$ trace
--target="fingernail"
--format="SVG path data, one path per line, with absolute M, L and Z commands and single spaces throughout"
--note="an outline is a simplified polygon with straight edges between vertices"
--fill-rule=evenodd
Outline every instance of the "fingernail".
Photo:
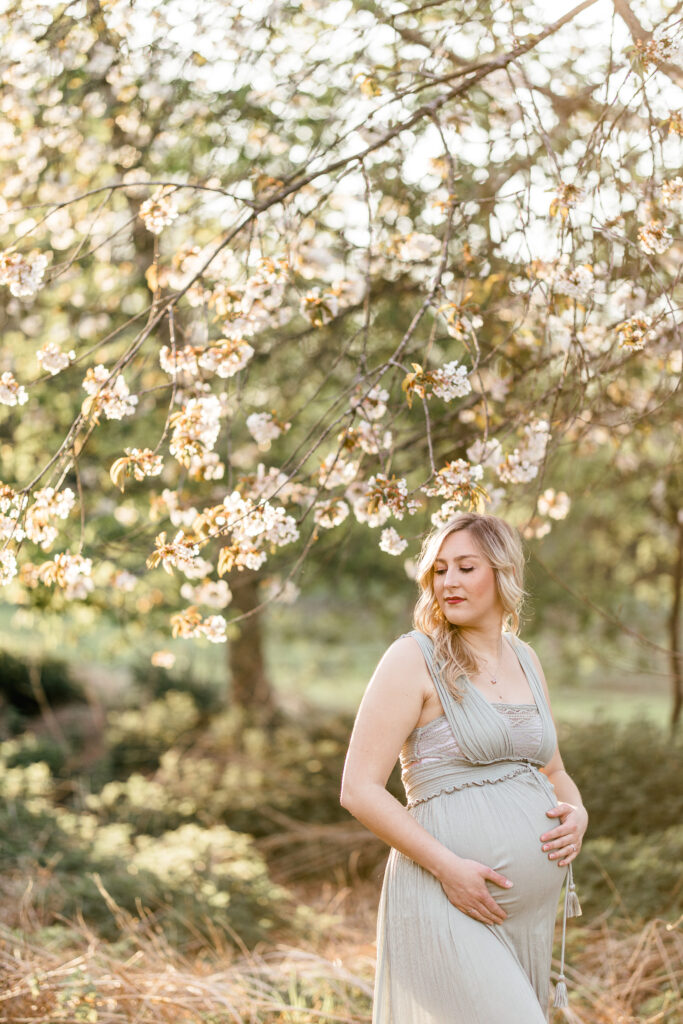
M 508 888 L 513 886 L 513 882 L 509 880 L 506 880 L 506 887 L 508 887 Z
M 549 849 L 548 845 L 547 844 L 543 846 L 543 850 L 546 851 Z

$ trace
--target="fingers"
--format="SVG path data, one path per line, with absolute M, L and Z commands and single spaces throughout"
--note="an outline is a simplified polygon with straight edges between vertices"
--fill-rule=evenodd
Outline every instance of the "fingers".
M 569 828 L 565 828 L 560 831 L 548 834 L 548 841 L 544 843 L 542 848 L 545 851 L 559 848 L 567 844 L 577 840 L 572 838 L 573 833 Z
M 483 876 L 497 885 L 503 888 L 511 888 L 513 884 L 512 881 L 507 878 L 493 869 L 486 866 Z
M 500 924 L 506 919 L 507 915 L 503 909 L 491 898 L 487 900 L 483 898 L 481 903 L 465 910 L 469 915 L 483 923 L 488 924 Z
M 575 837 L 568 836 L 551 844 L 554 850 L 548 854 L 549 859 L 558 861 L 559 866 L 563 866 L 569 863 L 578 854 L 581 845 L 579 840 Z M 544 850 L 548 849 L 548 846 L 543 846 Z

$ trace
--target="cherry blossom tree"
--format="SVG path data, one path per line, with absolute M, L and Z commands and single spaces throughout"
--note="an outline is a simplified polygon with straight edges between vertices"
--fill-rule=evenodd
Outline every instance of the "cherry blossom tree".
M 302 564 L 341 527 L 375 531 L 379 556 L 400 557 L 427 527 L 463 508 L 498 511 L 519 522 L 525 537 L 538 541 L 571 511 L 571 492 L 547 487 L 561 450 L 582 458 L 614 436 L 669 415 L 680 380 L 681 71 L 679 15 L 675 4 L 586 1 L 563 9 L 513 1 L 443 3 L 208 0 L 197 13 L 179 0 L 79 0 L 71 5 L 4 0 L 4 32 L 0 279 L 6 294 L 0 379 L 2 581 L 8 601 L 85 602 L 106 609 L 116 594 L 131 593 L 130 614 L 145 617 L 157 609 L 174 636 L 229 643 L 238 700 L 273 706 L 260 649 L 260 612 L 269 601 L 295 598 Z M 680 509 L 666 516 L 673 553 L 680 550 Z M 668 631 L 680 688 L 679 625 Z

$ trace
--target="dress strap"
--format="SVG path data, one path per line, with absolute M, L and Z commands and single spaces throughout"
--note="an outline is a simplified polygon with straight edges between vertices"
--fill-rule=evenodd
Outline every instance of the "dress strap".
M 442 665 L 435 657 L 433 640 L 417 629 L 407 633 L 416 640 L 420 648 L 452 733 L 466 760 L 475 764 L 490 764 L 494 761 L 514 759 L 510 731 L 504 718 L 492 708 L 488 701 L 470 687 L 465 672 L 460 677 L 463 681 L 460 699 L 453 695 L 442 676 Z M 498 752 L 492 757 L 492 751 Z

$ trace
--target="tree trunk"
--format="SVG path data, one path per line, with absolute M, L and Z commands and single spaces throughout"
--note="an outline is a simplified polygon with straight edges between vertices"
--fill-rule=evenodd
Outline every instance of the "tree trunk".
M 681 660 L 680 615 L 683 584 L 683 516 L 679 509 L 676 518 L 678 533 L 678 556 L 673 575 L 673 596 L 668 625 L 671 668 L 672 691 L 671 733 L 675 733 L 680 719 L 683 702 L 683 667 Z
M 234 628 L 239 630 L 239 634 L 228 642 L 228 656 L 231 679 L 231 693 L 232 703 L 247 711 L 251 717 L 264 723 L 272 720 L 277 709 L 275 694 L 267 675 L 263 650 L 262 613 L 257 612 L 237 622 Z M 260 602 L 257 574 L 246 570 L 235 574 L 230 582 L 233 595 L 232 610 L 243 614 L 252 611 Z

